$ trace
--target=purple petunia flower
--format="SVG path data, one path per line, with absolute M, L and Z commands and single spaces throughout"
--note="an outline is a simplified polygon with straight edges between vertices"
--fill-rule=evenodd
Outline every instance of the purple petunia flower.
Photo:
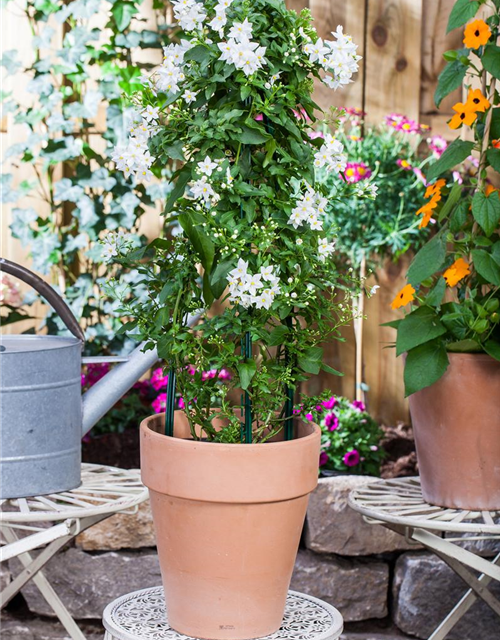
M 349 451 L 344 455 L 343 460 L 344 464 L 349 467 L 352 467 L 357 465 L 360 461 L 360 456 L 359 452 L 355 449 Z
M 352 407 L 359 410 L 360 412 L 364 412 L 366 411 L 366 407 L 364 403 L 361 401 L 354 400 L 351 404 Z
M 322 452 L 320 453 L 319 462 L 319 466 L 323 466 L 324 465 L 328 462 L 329 458 L 328 454 L 326 452 Z
M 312 413 L 307 413 L 305 416 L 306 419 L 310 421 L 314 420 L 313 419 L 313 417 Z
M 325 420 L 325 424 L 329 431 L 333 431 L 337 429 L 339 425 L 339 420 L 335 413 L 330 413 L 326 416 Z
M 322 402 L 322 406 L 326 409 L 332 409 L 336 406 L 337 402 L 336 398 L 333 395 L 329 400 L 325 401 Z
M 160 393 L 152 402 L 152 407 L 155 413 L 160 413 L 165 410 L 166 406 L 167 394 L 165 393 Z
M 159 390 L 166 387 L 168 382 L 168 375 L 163 375 L 163 370 L 160 368 L 156 368 L 152 373 L 150 380 L 151 385 L 155 390 Z

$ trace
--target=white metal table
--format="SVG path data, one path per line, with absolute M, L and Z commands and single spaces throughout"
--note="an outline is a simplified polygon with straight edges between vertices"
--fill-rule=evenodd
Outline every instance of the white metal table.
M 380 524 L 431 550 L 445 562 L 465 581 L 469 588 L 462 598 L 431 635 L 428 640 L 442 640 L 470 608 L 477 598 L 482 599 L 496 613 L 500 616 L 500 602 L 488 589 L 488 584 L 493 580 L 500 582 L 500 553 L 491 561 L 461 547 L 459 543 L 469 540 L 500 540 L 500 511 L 472 511 L 444 508 L 427 503 L 423 498 L 419 477 L 388 480 L 376 480 L 351 492 L 349 499 L 350 506 L 363 515 L 365 520 L 370 523 Z M 481 575 L 477 578 L 470 569 L 478 571 Z
M 47 579 L 42 570 L 53 556 L 80 533 L 88 528 L 118 512 L 130 514 L 136 513 L 139 505 L 147 499 L 149 490 L 141 483 L 139 470 L 126 470 L 100 465 L 82 464 L 82 484 L 74 490 L 49 495 L 0 501 L 0 529 L 3 544 L 0 550 L 0 562 L 17 557 L 25 568 L 5 588 L 0 594 L 1 609 L 32 579 L 73 640 L 85 640 L 85 637 Z M 34 557 L 30 551 L 45 547 Z
M 186 636 L 178 633 L 169 626 L 166 614 L 163 587 L 153 587 L 128 594 L 117 599 L 106 607 L 103 616 L 103 624 L 106 630 L 104 640 L 193 640 Z M 316 598 L 289 590 L 282 626 L 276 633 L 266 636 L 265 640 L 338 640 L 343 630 L 343 619 L 340 613 L 332 606 Z

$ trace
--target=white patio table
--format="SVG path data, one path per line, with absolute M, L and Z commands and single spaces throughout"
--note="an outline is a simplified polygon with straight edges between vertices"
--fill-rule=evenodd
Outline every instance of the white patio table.
M 475 541 L 493 539 L 500 539 L 500 511 L 473 511 L 444 508 L 426 503 L 422 495 L 419 477 L 386 480 L 375 480 L 351 492 L 349 499 L 350 506 L 362 514 L 367 522 L 382 525 L 431 550 L 452 568 L 465 582 L 469 588 L 457 604 L 427 640 L 443 640 L 454 626 L 470 608 L 477 598 L 482 599 L 496 613 L 500 616 L 500 602 L 488 589 L 488 584 L 493 580 L 500 581 L 500 552 L 491 561 L 458 545 L 467 540 Z M 481 573 L 478 578 L 471 569 Z
M 1 609 L 32 579 L 73 640 L 86 640 L 84 636 L 71 615 L 56 593 L 42 570 L 49 560 L 80 533 L 95 524 L 117 513 L 135 514 L 138 506 L 148 498 L 148 491 L 141 482 L 139 470 L 125 470 L 102 465 L 82 464 L 82 484 L 74 490 L 49 495 L 0 501 L 0 529 L 2 540 L 0 551 L 0 561 L 4 562 L 17 557 L 25 568 L 0 592 L 0 603 Z M 30 551 L 45 547 L 34 557 Z M 85 575 L 77 578 L 84 581 Z
M 128 594 L 118 598 L 107 606 L 103 615 L 103 624 L 106 630 L 104 640 L 194 640 L 189 637 L 176 632 L 169 625 L 166 614 L 163 587 L 153 587 Z M 265 640 L 338 640 L 343 630 L 343 619 L 340 613 L 332 606 L 316 598 L 289 590 L 282 627 L 275 633 L 266 637 Z

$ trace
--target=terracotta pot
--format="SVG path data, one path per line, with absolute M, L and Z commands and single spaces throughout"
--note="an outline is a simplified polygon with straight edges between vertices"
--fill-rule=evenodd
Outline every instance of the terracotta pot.
M 180 410 L 176 414 L 173 438 L 163 435 L 164 414 L 145 419 L 141 425 L 141 466 L 143 483 L 149 488 L 169 623 L 178 632 L 192 637 L 214 640 L 243 640 L 265 636 L 278 630 L 282 621 L 286 598 L 306 512 L 309 494 L 317 484 L 320 441 L 320 429 L 310 423 L 298 425 L 296 440 L 256 444 L 224 444 L 191 440 L 186 417 Z
M 486 354 L 469 354 L 449 353 L 450 364 L 442 378 L 434 384 L 410 396 L 410 408 L 414 432 L 423 495 L 427 502 L 445 507 L 476 510 L 500 510 L 500 363 Z

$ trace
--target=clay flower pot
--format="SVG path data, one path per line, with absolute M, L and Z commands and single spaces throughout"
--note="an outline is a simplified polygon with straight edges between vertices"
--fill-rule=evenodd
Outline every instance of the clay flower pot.
M 320 428 L 310 423 L 299 424 L 295 440 L 270 442 L 262 444 L 225 444 L 195 441 L 190 438 L 187 420 L 183 412 L 176 411 L 174 437 L 163 436 L 164 414 L 154 415 L 141 423 L 141 466 L 143 482 L 149 489 L 169 622 L 176 631 L 189 636 L 213 640 L 243 640 L 265 636 L 278 630 L 282 621 L 287 593 L 306 512 L 309 494 L 317 484 L 320 441 Z
M 414 432 L 423 495 L 427 502 L 445 507 L 475 510 L 499 510 L 500 504 L 500 362 L 485 354 L 471 354 L 449 353 L 450 364 L 442 378 L 434 384 L 410 396 L 410 408 Z

